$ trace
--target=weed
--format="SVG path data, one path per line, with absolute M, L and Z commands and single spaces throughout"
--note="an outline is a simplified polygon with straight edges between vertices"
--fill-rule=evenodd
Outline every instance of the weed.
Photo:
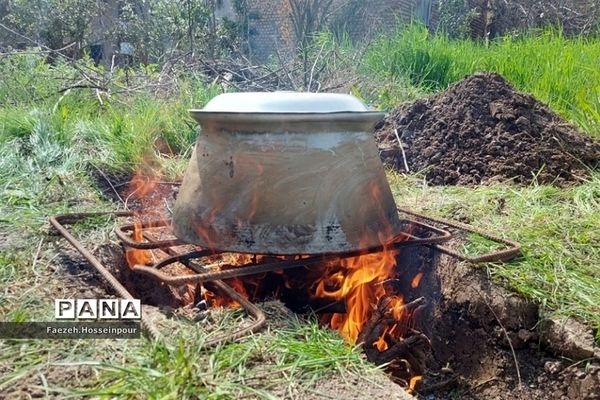
M 90 162 L 112 172 L 131 172 L 146 164 L 172 177 L 180 177 L 195 138 L 196 126 L 185 110 L 200 107 L 221 90 L 204 82 L 202 77 L 187 73 L 165 96 L 149 91 L 124 93 L 121 72 L 103 97 L 92 90 L 64 89 L 77 72 L 66 64 L 47 65 L 42 57 L 36 54 L 2 58 L 0 68 L 0 124 L 0 228 L 4 241 L 0 253 L 0 312 L 6 320 L 34 319 L 50 315 L 52 290 L 64 290 L 64 276 L 55 276 L 47 256 L 34 269 L 32 259 L 38 240 L 46 237 L 47 216 L 67 212 L 115 209 L 103 200 L 86 172 Z M 93 396 L 103 398 L 235 398 L 243 394 L 263 398 L 301 397 L 296 393 L 334 376 L 353 377 L 380 373 L 335 333 L 321 328 L 315 321 L 298 321 L 207 352 L 201 345 L 208 334 L 199 327 L 183 327 L 187 334 L 174 346 L 122 341 L 64 341 L 58 342 L 0 341 L 0 391 L 10 386 L 31 384 L 31 377 L 67 365 L 99 371 L 99 377 L 88 376 L 84 381 L 51 382 L 43 390 L 65 396 Z M 511 263 L 487 266 L 493 276 L 545 305 L 547 311 L 579 316 L 600 327 L 600 289 L 598 285 L 599 235 L 600 177 L 597 173 L 587 182 L 564 190 L 548 186 L 434 187 L 423 186 L 416 178 L 389 174 L 398 203 L 439 216 L 468 218 L 476 225 L 522 242 L 524 258 Z M 502 72 L 521 89 L 530 91 L 592 134 L 598 133 L 600 81 L 595 65 L 599 52 L 597 39 L 565 39 L 557 31 L 499 40 L 488 46 L 431 35 L 415 27 L 373 44 L 358 69 L 369 76 L 369 83 L 356 86 L 366 99 L 383 109 L 443 87 L 478 69 Z M 75 233 L 87 229 L 110 230 L 112 219 L 101 218 L 93 223 L 74 226 Z M 241 316 L 235 311 L 226 311 L 217 330 L 231 329 Z M 472 237 L 469 254 L 487 250 L 489 244 Z M 139 68 L 140 79 L 151 79 L 152 69 Z M 84 64 L 91 73 L 100 72 Z
M 400 26 L 394 35 L 382 37 L 371 45 L 364 58 L 361 68 L 364 74 L 378 77 L 382 80 L 392 79 L 407 79 L 414 85 L 429 91 L 442 89 L 476 71 L 487 71 L 499 73 L 512 82 L 518 89 L 530 93 L 594 136 L 600 136 L 600 71 L 597 67 L 597 61 L 600 56 L 600 39 L 591 37 L 566 38 L 559 29 L 548 28 L 542 31 L 533 31 L 518 37 L 508 36 L 495 39 L 488 44 L 467 39 L 452 39 L 442 33 L 432 34 L 425 27 L 418 25 Z M 386 105 L 390 108 L 396 106 L 393 102 Z
M 596 172 L 588 181 L 578 186 L 563 188 L 533 184 L 526 187 L 518 187 L 507 184 L 470 188 L 466 187 L 428 187 L 415 180 L 393 173 L 389 174 L 398 204 L 433 215 L 470 221 L 473 225 L 521 243 L 523 255 L 520 259 L 502 264 L 488 264 L 487 268 L 492 276 L 504 282 L 519 292 L 539 301 L 548 312 L 577 316 L 595 327 L 600 327 L 600 274 L 597 267 L 600 256 L 600 221 L 597 216 L 600 209 L 600 173 Z M 466 250 L 477 253 L 489 250 L 487 244 L 471 237 L 476 241 Z
M 357 349 L 350 348 L 337 333 L 319 327 L 315 321 L 288 320 L 287 327 L 247 338 L 240 342 L 221 346 L 209 351 L 202 349 L 203 336 L 197 335 L 170 347 L 159 344 L 147 346 L 139 353 L 134 353 L 126 366 L 117 366 L 113 364 L 102 364 L 97 367 L 101 373 L 95 389 L 71 392 L 78 395 L 109 397 L 138 398 L 171 398 L 175 399 L 198 398 L 236 398 L 244 394 L 252 394 L 257 397 L 270 399 L 286 397 L 298 390 L 310 388 L 318 381 L 334 374 L 340 377 L 362 376 L 367 377 L 381 372 L 364 360 Z

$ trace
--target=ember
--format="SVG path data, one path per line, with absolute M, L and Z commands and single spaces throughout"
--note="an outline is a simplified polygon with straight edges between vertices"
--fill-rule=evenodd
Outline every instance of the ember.
M 126 258 L 131 272 L 143 274 L 169 287 L 177 304 L 185 306 L 204 300 L 214 307 L 242 307 L 251 312 L 251 303 L 269 298 L 279 298 L 292 309 L 320 313 L 320 322 L 338 331 L 348 343 L 362 345 L 369 360 L 379 364 L 389 364 L 388 369 L 410 387 L 423 372 L 421 347 L 428 345 L 429 339 L 415 329 L 415 318 L 425 299 L 414 299 L 410 292 L 419 286 L 424 272 L 402 277 L 399 252 L 402 247 L 440 243 L 450 238 L 450 233 L 420 222 L 400 218 L 371 133 L 373 126 L 383 115 L 369 110 L 353 96 L 326 94 L 306 94 L 240 93 L 217 96 L 202 110 L 192 110 L 191 114 L 202 127 L 169 221 L 164 215 L 152 215 L 164 205 L 153 203 L 158 180 L 140 173 L 132 179 L 128 200 L 133 197 L 143 204 L 134 224 L 116 231 L 126 248 Z M 404 287 L 388 284 L 394 281 L 406 281 Z M 261 328 L 258 319 L 252 330 Z
M 316 297 L 338 300 L 344 300 L 347 309 L 345 313 L 335 313 L 330 316 L 329 321 L 331 327 L 339 331 L 341 335 L 351 343 L 355 342 L 363 327 L 370 318 L 378 301 L 385 293 L 384 287 L 380 283 L 392 276 L 395 265 L 395 252 L 384 250 L 383 252 L 370 254 L 331 262 L 325 268 L 324 277 L 318 282 L 315 293 Z
M 163 216 L 156 220 L 142 220 L 144 212 L 136 214 L 134 223 L 116 230 L 118 235 L 125 243 L 127 263 L 133 272 L 141 272 L 168 284 L 180 307 L 205 299 L 211 307 L 244 307 L 240 302 L 209 282 L 215 279 L 221 279 L 244 299 L 254 302 L 270 298 L 280 298 L 294 309 L 321 313 L 320 322 L 338 331 L 350 344 L 362 343 L 368 358 L 377 363 L 390 363 L 389 371 L 406 382 L 407 387 L 419 380 L 409 381 L 420 372 L 419 361 L 411 352 L 409 344 L 419 345 L 428 341 L 413 329 L 415 313 L 423 302 L 422 298 L 405 305 L 403 294 L 387 283 L 398 279 L 397 262 L 401 248 L 411 245 L 440 242 L 448 238 L 449 234 L 427 225 L 403 219 L 404 232 L 393 241 L 374 249 L 343 254 L 280 256 L 220 252 L 215 249 L 205 250 L 179 242 L 168 229 L 169 223 Z M 147 194 L 145 188 L 155 186 L 149 176 L 142 179 L 136 177 L 130 197 L 147 206 L 152 199 L 137 199 L 137 194 Z M 416 288 L 423 276 L 422 271 L 410 279 L 410 287 Z M 201 267 L 190 270 L 189 259 L 193 259 Z M 183 253 L 170 251 L 168 246 L 185 249 Z M 415 336 L 419 339 L 404 340 Z M 178 254 L 174 258 L 168 254 Z

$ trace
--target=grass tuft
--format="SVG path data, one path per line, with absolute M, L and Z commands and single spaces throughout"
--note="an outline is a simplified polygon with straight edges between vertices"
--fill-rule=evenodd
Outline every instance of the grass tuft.
M 242 395 L 253 395 L 259 398 L 272 399 L 293 396 L 296 391 L 313 387 L 315 383 L 333 374 L 339 377 L 367 376 L 381 372 L 365 361 L 357 349 L 350 348 L 338 334 L 318 326 L 315 321 L 292 320 L 287 327 L 249 337 L 240 342 L 222 345 L 208 351 L 203 349 L 201 335 L 181 342 L 171 348 L 158 344 L 147 348 L 124 366 L 105 364 L 99 366 L 100 376 L 95 389 L 73 392 L 73 394 L 89 396 L 129 398 L 183 399 L 198 398 L 237 398 Z
M 365 75 L 378 77 L 382 80 L 407 80 L 415 86 L 428 91 L 443 90 L 449 85 L 477 71 L 498 72 L 513 83 L 518 89 L 532 94 L 587 132 L 600 138 L 600 70 L 597 65 L 600 54 L 600 38 L 582 36 L 571 38 L 565 37 L 559 29 L 548 28 L 541 31 L 534 31 L 518 36 L 507 36 L 493 40 L 488 44 L 467 39 L 452 39 L 442 33 L 432 34 L 423 26 L 419 25 L 399 26 L 394 35 L 382 37 L 370 45 L 361 67 Z M 396 106 L 395 101 L 386 105 L 390 109 Z
M 399 204 L 427 214 L 468 221 L 473 225 L 506 238 L 518 241 L 522 244 L 523 258 L 507 263 L 486 265 L 491 275 L 523 294 L 540 302 L 547 312 L 578 317 L 596 328 L 600 328 L 600 271 L 597 267 L 600 259 L 600 174 L 596 171 L 589 180 L 581 185 L 565 188 L 533 184 L 525 187 L 502 184 L 472 188 L 456 186 L 450 187 L 427 187 L 412 178 L 407 178 L 394 173 L 389 174 L 394 194 Z M 489 250 L 487 243 L 476 238 L 470 238 L 475 240 L 467 250 L 478 253 Z

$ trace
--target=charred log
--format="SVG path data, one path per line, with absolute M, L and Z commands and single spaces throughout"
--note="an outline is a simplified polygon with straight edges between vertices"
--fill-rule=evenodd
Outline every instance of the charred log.
M 405 328 L 401 335 L 390 334 L 398 323 L 410 324 L 410 321 L 398 321 L 392 314 L 393 304 L 399 300 L 396 296 L 389 296 L 381 300 L 371 318 L 363 329 L 359 338 L 368 360 L 378 365 L 388 364 L 388 371 L 397 378 L 407 381 L 415 376 L 424 374 L 427 353 L 431 346 L 429 339 L 422 333 L 409 327 Z M 421 297 L 401 306 L 403 315 L 411 316 L 426 304 L 425 299 Z

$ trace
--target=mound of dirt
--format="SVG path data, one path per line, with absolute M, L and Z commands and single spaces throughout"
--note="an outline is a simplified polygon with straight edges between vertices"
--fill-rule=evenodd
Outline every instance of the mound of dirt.
M 589 168 L 600 168 L 600 142 L 582 133 L 532 96 L 517 92 L 501 75 L 490 73 L 479 73 L 466 78 L 441 93 L 428 98 L 401 105 L 388 116 L 377 128 L 375 133 L 383 161 L 400 171 L 424 172 L 429 183 L 437 185 L 469 185 L 498 181 L 512 180 L 525 185 L 535 179 L 540 183 L 555 183 L 562 184 L 575 181 L 586 175 Z

